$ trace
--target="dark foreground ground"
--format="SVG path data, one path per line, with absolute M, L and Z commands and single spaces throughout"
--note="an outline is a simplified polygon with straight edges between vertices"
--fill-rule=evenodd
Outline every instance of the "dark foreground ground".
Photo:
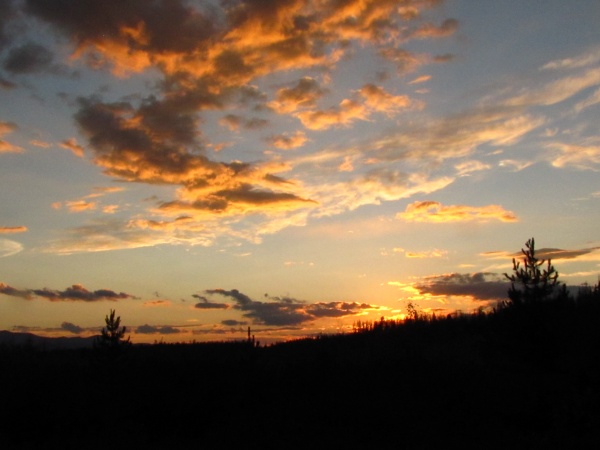
M 383 322 L 357 334 L 299 341 L 268 347 L 253 348 L 249 343 L 134 346 L 115 356 L 94 350 L 39 351 L 8 346 L 0 349 L 0 449 L 145 449 L 322 448 L 339 449 L 358 448 L 377 449 L 468 448 L 497 449 L 600 448 L 600 301 L 582 303 L 573 302 L 499 311 L 495 314 L 438 320 L 417 320 L 404 325 Z

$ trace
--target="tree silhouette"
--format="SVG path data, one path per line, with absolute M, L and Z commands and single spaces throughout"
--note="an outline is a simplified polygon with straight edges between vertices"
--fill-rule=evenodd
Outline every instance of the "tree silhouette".
M 524 255 L 522 261 L 524 266 L 521 266 L 521 262 L 513 258 L 513 274 L 511 275 L 504 273 L 505 277 L 511 281 L 511 286 L 508 292 L 509 304 L 515 306 L 537 302 L 549 298 L 561 284 L 558 280 L 558 273 L 552 265 L 550 259 L 546 260 L 539 260 L 535 255 L 535 242 L 533 237 L 526 242 L 526 249 L 521 250 Z M 546 269 L 542 268 L 546 263 Z
M 110 309 L 110 314 L 105 317 L 106 326 L 102 330 L 98 340 L 100 348 L 117 349 L 130 345 L 130 337 L 125 338 L 126 328 L 125 326 L 120 328 L 121 319 L 118 315 L 115 319 L 115 310 Z

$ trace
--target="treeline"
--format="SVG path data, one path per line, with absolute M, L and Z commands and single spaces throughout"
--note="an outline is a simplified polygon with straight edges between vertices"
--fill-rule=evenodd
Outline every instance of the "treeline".
M 356 324 L 354 333 L 324 336 L 259 347 L 250 334 L 247 341 L 237 343 L 128 345 L 113 311 L 106 319 L 105 344 L 94 349 L 55 351 L 5 349 L 0 355 L 0 384 L 3 388 L 0 412 L 0 448 L 116 449 L 121 448 L 228 449 L 242 446 L 252 448 L 366 448 L 389 449 L 464 448 L 509 449 L 596 448 L 600 443 L 600 285 L 582 287 L 570 296 L 543 262 L 531 259 L 524 267 L 515 267 L 515 278 L 510 280 L 509 296 L 492 311 L 468 315 L 432 316 L 410 307 L 407 321 L 384 320 Z M 529 256 L 536 258 L 532 244 Z

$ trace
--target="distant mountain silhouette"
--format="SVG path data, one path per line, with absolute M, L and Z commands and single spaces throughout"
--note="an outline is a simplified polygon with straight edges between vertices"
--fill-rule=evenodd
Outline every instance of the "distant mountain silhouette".
M 0 330 L 0 345 L 14 346 L 19 347 L 29 347 L 42 350 L 78 349 L 83 348 L 92 348 L 96 336 L 88 337 L 59 337 L 53 338 L 40 336 L 30 333 L 13 332 Z

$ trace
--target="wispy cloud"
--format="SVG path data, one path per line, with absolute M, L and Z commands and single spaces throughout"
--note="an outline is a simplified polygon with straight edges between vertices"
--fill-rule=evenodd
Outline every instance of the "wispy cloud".
M 109 300 L 113 301 L 137 298 L 131 295 L 120 291 L 120 293 L 106 289 L 102 289 L 94 291 L 90 291 L 83 286 L 78 284 L 73 285 L 62 291 L 45 288 L 41 289 L 17 289 L 0 282 L 0 294 L 28 299 L 39 298 L 43 298 L 52 301 L 77 301 L 92 302 L 104 300 Z
M 0 149 L 0 153 L 18 153 L 23 151 L 22 148 L 12 144 L 7 141 L 0 139 Z M 0 121 L 0 138 L 1 138 L 5 135 L 10 133 L 18 129 L 18 127 L 15 123 L 11 122 Z
M 21 243 L 8 239 L 0 238 L 0 258 L 15 255 L 23 250 L 23 246 Z
M 504 222 L 514 222 L 518 220 L 514 213 L 508 211 L 497 205 L 489 205 L 480 207 L 476 207 L 463 205 L 451 205 L 445 206 L 438 202 L 432 201 L 420 201 L 409 204 L 406 208 L 404 212 L 396 214 L 398 218 L 406 221 L 427 222 L 439 223 L 450 222 L 463 222 L 474 221 L 483 222 L 491 220 L 498 220 Z
M 75 155 L 79 157 L 83 157 L 84 155 L 84 148 L 80 145 L 78 144 L 76 139 L 74 138 L 70 138 L 61 142 L 60 145 L 63 148 L 69 150 Z
M 25 226 L 0 226 L 0 234 L 23 233 L 22 232 L 28 231 L 28 228 Z

